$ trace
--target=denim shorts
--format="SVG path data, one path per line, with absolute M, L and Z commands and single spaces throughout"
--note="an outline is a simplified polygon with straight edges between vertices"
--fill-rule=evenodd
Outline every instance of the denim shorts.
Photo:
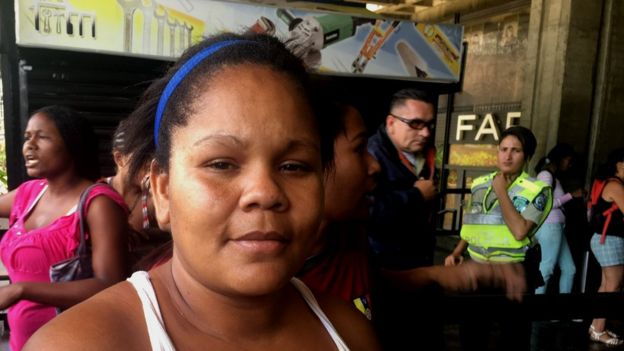
M 601 234 L 594 234 L 590 240 L 591 250 L 602 268 L 604 267 L 620 265 L 624 265 L 624 238 L 607 234 L 604 244 L 600 244 Z

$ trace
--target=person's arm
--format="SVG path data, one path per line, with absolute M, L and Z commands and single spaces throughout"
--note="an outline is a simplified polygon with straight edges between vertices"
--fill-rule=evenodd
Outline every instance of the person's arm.
M 574 195 L 578 193 L 578 191 L 575 191 L 573 195 L 573 193 L 566 193 L 559 197 L 553 199 L 553 204 L 552 209 L 561 208 L 574 197 L 580 197 L 580 195 Z
M 549 171 L 542 171 L 537 175 L 537 179 L 551 186 L 553 190 L 553 202 L 552 209 L 556 209 L 561 208 L 568 202 L 575 197 L 583 197 L 583 190 L 579 188 L 571 192 L 561 194 L 561 196 L 555 197 L 556 193 L 556 187 L 557 181 L 552 175 Z
M 537 223 L 526 219 L 516 210 L 507 192 L 507 188 L 511 182 L 510 180 L 505 178 L 502 174 L 497 174 L 493 180 L 493 188 L 498 199 L 499 205 L 500 206 L 504 221 L 516 240 L 523 240 Z
M 0 217 L 4 218 L 8 218 L 10 215 L 11 211 L 14 201 L 16 193 L 16 190 L 13 190 L 1 196 L 0 197 Z
M 423 197 L 419 190 L 415 188 L 408 188 L 410 189 L 398 190 L 383 189 L 385 190 L 376 192 L 374 202 L 372 208 L 372 215 L 374 219 L 389 220 L 399 216 L 399 212 L 403 212 L 408 205 L 414 207 L 423 206 L 425 202 Z
M 485 287 L 496 287 L 505 289 L 507 298 L 520 301 L 526 289 L 526 283 L 523 269 L 521 264 L 482 264 L 474 262 L 467 262 L 461 265 L 452 267 L 440 266 L 421 267 L 409 270 L 399 271 L 382 270 L 382 276 L 385 282 L 399 291 L 410 293 L 435 284 L 448 291 L 474 291 L 478 288 Z
M 32 282 L 21 282 L 8 285 L 0 289 L 0 309 L 6 308 L 21 300 L 28 300 L 62 308 L 68 308 L 84 300 L 102 290 L 124 279 L 126 274 L 126 250 L 127 222 L 126 215 L 122 208 L 110 199 L 104 196 L 97 196 L 92 200 L 86 216 L 92 245 L 92 261 L 94 274 L 93 278 L 69 282 L 52 283 Z
M 468 246 L 468 242 L 462 239 L 460 239 L 452 253 L 448 255 L 445 259 L 445 266 L 455 266 L 460 264 L 463 263 L 463 254 Z
M 624 185 L 618 182 L 610 182 L 605 185 L 603 192 L 603 197 L 608 201 L 612 201 L 616 203 L 620 211 L 624 214 Z
M 376 191 L 371 216 L 373 220 L 378 221 L 382 223 L 386 223 L 403 217 L 405 213 L 409 213 L 412 211 L 423 211 L 426 205 L 426 199 L 418 188 L 414 187 L 406 189 L 380 189 Z
M 368 151 L 380 164 L 383 170 L 380 175 L 381 179 L 374 194 L 375 199 L 371 211 L 371 218 L 381 224 L 387 223 L 404 217 L 404 214 L 413 211 L 422 211 L 428 201 L 435 197 L 437 191 L 433 180 L 418 179 L 410 186 L 404 183 L 402 187 L 398 187 L 388 181 L 386 173 L 394 173 L 393 169 L 397 167 L 396 163 L 401 161 L 393 160 L 383 149 L 381 140 L 375 136 L 369 139 L 368 146 Z

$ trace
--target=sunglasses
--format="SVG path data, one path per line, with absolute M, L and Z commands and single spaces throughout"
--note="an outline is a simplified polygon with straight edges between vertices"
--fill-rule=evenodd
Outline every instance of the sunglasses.
M 411 128 L 417 130 L 421 130 L 426 127 L 430 130 L 428 131 L 433 131 L 435 128 L 435 120 L 427 121 L 422 120 L 417 118 L 413 119 L 410 119 L 398 116 L 391 113 L 389 113 L 391 116 L 406 124 Z

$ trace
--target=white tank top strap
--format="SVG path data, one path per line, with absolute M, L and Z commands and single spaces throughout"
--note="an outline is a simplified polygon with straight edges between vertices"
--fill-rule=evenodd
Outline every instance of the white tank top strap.
M 307 286 L 303 282 L 296 278 L 292 278 L 291 281 L 292 283 L 299 291 L 308 305 L 320 320 L 327 331 L 336 345 L 339 351 L 348 351 L 349 349 L 345 342 L 340 336 L 333 325 L 325 314 L 321 309 L 316 299 L 313 294 Z
M 151 346 L 153 351 L 176 351 L 166 331 L 156 296 L 147 272 L 143 271 L 136 271 L 128 280 L 136 290 L 142 304 L 144 314 Z M 300 293 L 310 308 L 320 320 L 323 325 L 336 345 L 339 351 L 348 351 L 349 349 L 334 327 L 320 307 L 315 297 L 306 285 L 295 277 L 290 280 Z
M 46 184 L 41 190 L 34 200 L 28 207 L 27 209 L 22 216 L 23 217 L 29 215 L 32 210 L 42 197 L 47 190 L 48 186 L 48 184 Z
M 141 301 L 142 305 L 152 350 L 155 351 L 176 351 L 166 331 L 155 292 L 151 283 L 148 272 L 142 271 L 136 271 L 131 277 L 127 279 L 135 289 Z

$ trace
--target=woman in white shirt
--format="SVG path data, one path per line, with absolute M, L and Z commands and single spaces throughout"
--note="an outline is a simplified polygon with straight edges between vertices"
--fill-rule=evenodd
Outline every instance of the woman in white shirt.
M 26 350 L 239 350 L 379 350 L 371 325 L 365 317 L 346 302 L 327 296 L 313 296 L 301 281 L 293 278 L 312 249 L 323 214 L 323 175 L 333 155 L 333 139 L 325 134 L 323 120 L 313 111 L 304 66 L 277 39 L 268 36 L 223 34 L 206 40 L 189 49 L 162 79 L 155 81 L 146 91 L 138 107 L 145 111 L 143 119 L 137 118 L 127 136 L 132 140 L 143 139 L 145 147 L 132 153 L 155 156 L 149 173 L 158 223 L 161 228 L 170 228 L 173 240 L 172 259 L 148 272 L 136 272 L 130 281 L 119 284 L 70 311 L 65 312 L 34 336 Z
M 544 294 L 556 265 L 560 268 L 561 273 L 559 281 L 559 293 L 571 293 L 576 269 L 564 231 L 565 223 L 565 215 L 563 211 L 563 205 L 574 197 L 583 197 L 583 192 L 581 188 L 571 192 L 565 193 L 557 176 L 569 170 L 575 155 L 574 149 L 569 144 L 558 144 L 539 162 L 536 168 L 537 178 L 553 188 L 553 205 L 550 213 L 536 234 L 537 239 L 541 246 L 542 254 L 540 265 L 540 271 L 544 280 L 544 285 L 536 289 L 536 294 Z

